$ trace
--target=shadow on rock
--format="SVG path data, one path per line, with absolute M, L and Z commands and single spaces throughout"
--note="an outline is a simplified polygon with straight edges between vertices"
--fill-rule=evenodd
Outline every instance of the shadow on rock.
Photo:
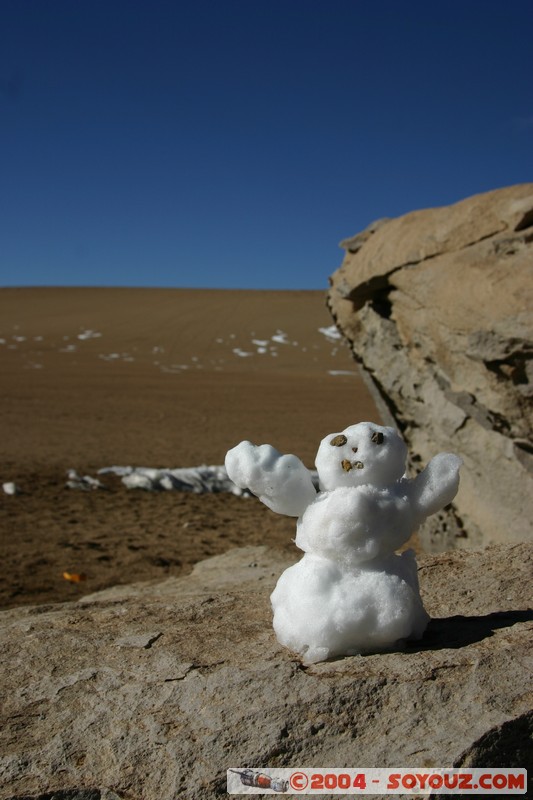
M 533 621 L 533 609 L 528 609 L 496 612 L 481 616 L 466 616 L 458 615 L 450 617 L 431 619 L 423 638 L 420 642 L 409 643 L 406 648 L 406 652 L 414 652 L 452 648 L 457 649 L 483 640 L 493 635 L 496 630 L 511 627 L 516 624 Z

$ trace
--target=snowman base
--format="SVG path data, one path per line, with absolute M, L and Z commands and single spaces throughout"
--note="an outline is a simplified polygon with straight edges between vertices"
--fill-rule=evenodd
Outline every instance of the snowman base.
M 411 549 L 399 554 L 393 554 L 378 558 L 359 566 L 349 565 L 307 552 L 299 562 L 287 569 L 280 577 L 271 597 L 274 615 L 273 626 L 279 642 L 302 657 L 304 664 L 310 664 L 336 657 L 381 652 L 395 648 L 404 640 L 421 638 L 429 620 L 420 597 L 415 556 Z

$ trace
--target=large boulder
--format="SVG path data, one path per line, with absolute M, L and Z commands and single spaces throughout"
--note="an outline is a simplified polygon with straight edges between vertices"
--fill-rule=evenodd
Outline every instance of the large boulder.
M 13 609 L 0 613 L 1 678 L 0 781 L 2 799 L 123 800 L 184 797 L 195 800 L 226 796 L 226 769 L 233 767 L 423 767 L 456 766 L 531 767 L 531 661 L 530 632 L 533 614 L 529 609 L 533 546 L 525 544 L 423 557 L 419 578 L 424 601 L 433 618 L 422 641 L 399 652 L 344 658 L 307 667 L 276 642 L 272 629 L 269 595 L 284 565 L 279 555 L 260 547 L 237 549 L 197 565 L 192 576 L 151 584 L 115 587 L 73 603 Z
M 348 340 L 386 419 L 400 428 L 413 455 L 413 468 L 421 468 L 438 451 L 454 451 L 464 459 L 460 492 L 452 508 L 429 521 L 420 533 L 426 549 L 443 550 L 457 545 L 470 547 L 493 542 L 515 542 L 533 539 L 533 271 L 533 184 L 524 184 L 471 197 L 452 206 L 414 212 L 393 220 L 381 219 L 361 234 L 341 242 L 346 252 L 342 265 L 333 275 L 327 301 L 337 326 Z

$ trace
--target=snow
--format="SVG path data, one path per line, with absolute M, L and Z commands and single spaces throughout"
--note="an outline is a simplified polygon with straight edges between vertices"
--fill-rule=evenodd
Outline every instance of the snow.
M 105 361 L 116 361 L 120 360 L 128 362 L 134 361 L 134 358 L 128 353 L 117 353 L 113 353 L 105 354 L 99 354 L 99 358 Z
M 253 356 L 253 352 L 245 351 L 240 348 L 233 348 L 232 352 L 237 356 L 246 358 L 247 357 Z
M 226 492 L 239 496 L 249 496 L 251 491 L 239 487 L 230 479 L 224 465 L 201 465 L 196 467 L 174 468 L 164 468 L 119 466 L 115 465 L 98 469 L 98 476 L 114 475 L 120 478 L 125 487 L 129 489 L 142 489 L 148 491 L 179 491 L 192 492 L 197 494 Z M 99 479 L 87 475 L 81 476 L 72 468 L 68 473 L 67 488 L 86 490 L 106 488 Z M 318 477 L 315 471 L 307 471 L 315 487 L 318 487 Z
M 342 336 L 341 334 L 335 325 L 332 325 L 328 327 L 322 327 L 317 330 L 324 335 L 327 340 L 333 343 L 341 340 Z
M 16 495 L 21 493 L 21 491 L 17 485 L 13 482 L 6 482 L 2 484 L 2 488 L 5 494 L 12 496 Z
M 300 654 L 306 664 L 337 656 L 359 654 L 391 649 L 406 639 L 422 637 L 429 619 L 420 597 L 416 562 L 413 550 L 395 554 L 425 518 L 450 503 L 458 490 L 460 459 L 452 454 L 440 454 L 432 459 L 424 471 L 411 481 L 404 476 L 407 452 L 404 442 L 394 428 L 363 422 L 327 436 L 320 443 L 316 460 L 319 483 L 318 493 L 309 473 L 296 456 L 281 454 L 269 445 L 254 446 L 249 442 L 242 442 L 227 453 L 226 462 L 227 473 L 242 490 L 248 489 L 270 508 L 279 513 L 298 517 L 295 543 L 304 553 L 302 559 L 282 574 L 271 596 L 274 630 L 281 644 Z
M 80 340 L 86 340 L 94 338 L 98 338 L 103 335 L 99 332 L 95 331 L 91 329 L 86 329 L 76 336 Z
M 288 337 L 287 333 L 283 332 L 282 330 L 278 329 L 275 334 L 271 336 L 271 340 L 279 344 L 289 345 Z
M 160 367 L 160 371 L 167 373 L 178 374 L 190 368 L 190 365 L 180 364 L 173 364 L 169 367 L 163 365 L 159 365 L 158 362 L 153 362 Z
M 297 341 L 292 339 L 287 331 L 278 328 L 275 332 L 267 338 L 260 338 L 251 330 L 248 342 L 241 341 L 240 346 L 232 346 L 237 343 L 231 342 L 232 354 L 237 357 L 244 358 L 249 358 L 255 355 L 269 355 L 275 358 L 279 356 L 278 347 L 297 346 L 303 355 L 311 349 L 319 349 L 319 345 L 302 345 Z M 333 359 L 338 351 L 338 346 L 342 339 L 341 333 L 333 326 L 318 328 L 318 332 L 322 334 L 330 344 L 337 345 L 330 351 L 330 355 Z M 351 370 L 330 370 L 328 374 L 337 375 L 344 375 L 357 374 Z M 228 342 L 219 337 L 214 340 L 218 345 L 229 344 L 229 340 L 236 339 L 236 334 L 229 334 Z
M 123 483 L 128 489 L 141 488 L 149 491 L 168 490 L 186 491 L 199 494 L 204 493 L 227 492 L 238 495 L 248 494 L 237 487 L 228 477 L 225 467 L 202 465 L 197 467 L 183 468 L 164 468 L 132 467 L 114 466 L 100 469 L 98 475 L 113 474 L 121 477 Z
M 87 475 L 81 477 L 75 469 L 70 469 L 67 474 L 68 475 L 67 488 L 89 491 L 104 488 L 102 483 L 99 480 Z
M 261 355 L 268 353 L 269 340 L 252 339 L 252 344 L 256 345 L 256 352 Z
M 303 358 L 311 358 L 311 349 L 321 349 L 318 343 L 299 343 L 285 330 L 277 328 L 274 333 L 263 331 L 259 334 L 251 330 L 248 335 L 234 332 L 223 338 L 219 336 L 213 342 L 226 349 L 229 357 L 204 360 L 201 356 L 191 355 L 188 364 L 170 364 L 170 357 L 165 357 L 166 348 L 156 344 L 150 346 L 149 350 L 157 360 L 152 361 L 155 367 L 166 373 L 175 373 L 187 369 L 204 369 L 221 370 L 221 365 L 230 363 L 231 358 L 248 359 L 259 356 L 263 359 L 270 357 L 277 358 L 282 354 L 283 348 L 297 347 Z M 104 337 L 103 333 L 97 329 L 81 326 L 77 332 L 61 334 L 61 344 L 51 340 L 47 345 L 61 353 L 73 355 L 81 350 L 85 342 Z M 25 350 L 28 344 L 44 342 L 45 337 L 41 335 L 27 336 L 20 331 L 20 326 L 13 326 L 13 332 L 2 333 L 0 344 L 10 350 Z M 101 360 L 111 363 L 135 362 L 140 356 L 136 347 L 132 352 L 101 352 L 94 355 Z M 334 325 L 317 329 L 330 344 L 338 345 L 341 337 Z M 332 370 L 328 372 L 333 375 L 350 374 L 349 370 Z M 334 347 L 329 352 L 333 365 L 338 348 Z M 38 365 L 25 367 L 39 369 Z

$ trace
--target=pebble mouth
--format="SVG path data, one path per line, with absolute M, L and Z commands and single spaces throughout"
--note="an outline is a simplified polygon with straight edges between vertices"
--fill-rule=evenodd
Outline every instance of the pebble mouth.
M 352 462 L 347 459 L 343 459 L 341 463 L 342 467 L 345 472 L 349 472 L 353 469 L 364 469 L 364 464 L 360 461 Z

